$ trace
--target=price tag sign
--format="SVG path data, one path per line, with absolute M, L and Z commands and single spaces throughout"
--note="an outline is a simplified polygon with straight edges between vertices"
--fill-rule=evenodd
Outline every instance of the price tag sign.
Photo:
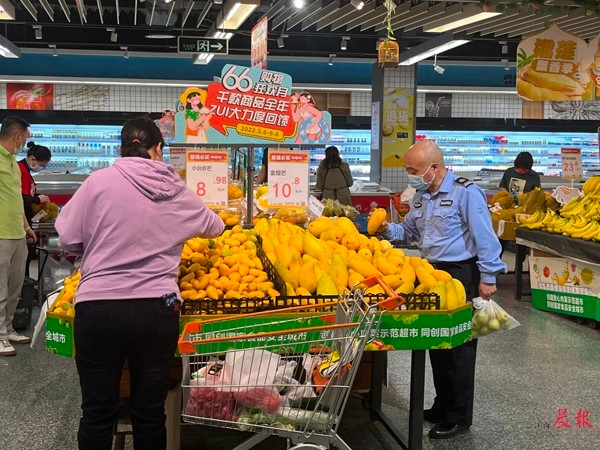
M 177 172 L 185 168 L 187 163 L 186 158 L 186 148 L 169 148 L 169 163 Z
M 581 179 L 583 176 L 583 171 L 581 149 L 579 148 L 561 148 L 562 166 L 562 177 L 569 179 Z
M 228 203 L 228 151 L 208 150 L 197 151 L 188 149 L 186 161 L 186 185 L 201 198 L 207 206 L 226 206 Z
M 321 216 L 325 206 L 324 205 L 321 201 L 314 196 L 310 195 L 308 203 L 309 211 L 314 217 L 319 217 Z
M 270 150 L 268 156 L 269 183 L 268 198 L 268 204 L 275 207 L 288 206 L 306 207 L 308 202 L 309 186 L 309 162 L 310 160 L 308 151 L 288 151 Z

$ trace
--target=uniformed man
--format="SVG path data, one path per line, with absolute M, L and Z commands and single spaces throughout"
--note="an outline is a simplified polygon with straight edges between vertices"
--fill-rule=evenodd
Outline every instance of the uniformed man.
M 445 167 L 442 150 L 432 141 L 424 139 L 407 150 L 403 163 L 408 173 L 408 184 L 417 190 L 413 198 L 410 211 L 401 224 L 384 223 L 379 230 L 383 237 L 392 242 L 409 243 L 416 242 L 423 257 L 430 261 L 435 267 L 447 271 L 464 284 L 468 300 L 479 296 L 488 300 L 496 291 L 496 275 L 506 271 L 506 265 L 500 260 L 501 246 L 493 230 L 484 192 L 470 181 L 454 174 Z M 433 407 L 424 412 L 424 419 L 435 424 L 429 434 L 430 438 L 449 438 L 467 431 L 472 423 L 473 397 L 477 340 L 472 340 L 456 348 L 445 350 L 429 350 L 436 393 Z

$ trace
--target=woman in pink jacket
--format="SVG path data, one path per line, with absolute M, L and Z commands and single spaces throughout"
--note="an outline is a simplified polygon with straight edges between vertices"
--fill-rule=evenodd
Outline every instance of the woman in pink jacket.
M 143 450 L 166 449 L 166 435 L 164 406 L 178 335 L 180 297 L 177 282 L 178 267 L 183 243 L 194 236 L 215 237 L 223 232 L 223 223 L 182 181 L 173 168 L 162 161 L 163 137 L 154 123 L 148 119 L 138 118 L 126 122 L 121 133 L 121 158 L 111 167 L 93 173 L 62 210 L 55 224 L 63 248 L 71 254 L 82 256 L 81 277 L 76 296 L 76 311 L 74 327 L 77 367 L 80 379 L 83 415 L 80 421 L 78 439 L 80 450 L 112 449 L 113 427 L 117 420 L 120 378 L 126 360 L 129 367 L 131 388 L 130 410 L 135 448 Z

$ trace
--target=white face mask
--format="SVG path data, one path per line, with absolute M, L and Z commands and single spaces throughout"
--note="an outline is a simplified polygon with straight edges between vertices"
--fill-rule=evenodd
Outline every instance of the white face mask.
M 432 182 L 435 178 L 435 174 L 429 182 L 425 182 L 423 178 L 426 173 L 431 169 L 433 163 L 429 165 L 429 166 L 424 173 L 420 175 L 416 175 L 408 174 L 408 185 L 413 188 L 417 190 L 424 190 L 428 189 Z
M 35 166 L 30 166 L 30 170 L 33 172 L 41 172 L 44 168 L 44 167 L 37 165 Z

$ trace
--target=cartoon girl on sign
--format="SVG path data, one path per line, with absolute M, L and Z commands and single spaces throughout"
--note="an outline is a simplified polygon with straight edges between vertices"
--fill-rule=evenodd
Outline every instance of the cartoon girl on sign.
M 315 102 L 311 94 L 307 92 L 294 93 L 291 98 L 292 102 L 295 106 L 292 112 L 294 121 L 298 124 L 298 130 L 295 144 L 318 143 L 325 143 L 328 137 L 328 130 L 328 126 L 323 117 L 323 113 L 316 108 Z
M 186 136 L 186 143 L 207 143 L 207 131 L 210 125 L 210 120 L 212 113 L 210 109 L 204 106 L 208 92 L 202 89 L 191 87 L 186 90 L 180 97 L 181 104 L 185 104 L 185 114 L 184 116 L 186 124 L 185 134 Z

